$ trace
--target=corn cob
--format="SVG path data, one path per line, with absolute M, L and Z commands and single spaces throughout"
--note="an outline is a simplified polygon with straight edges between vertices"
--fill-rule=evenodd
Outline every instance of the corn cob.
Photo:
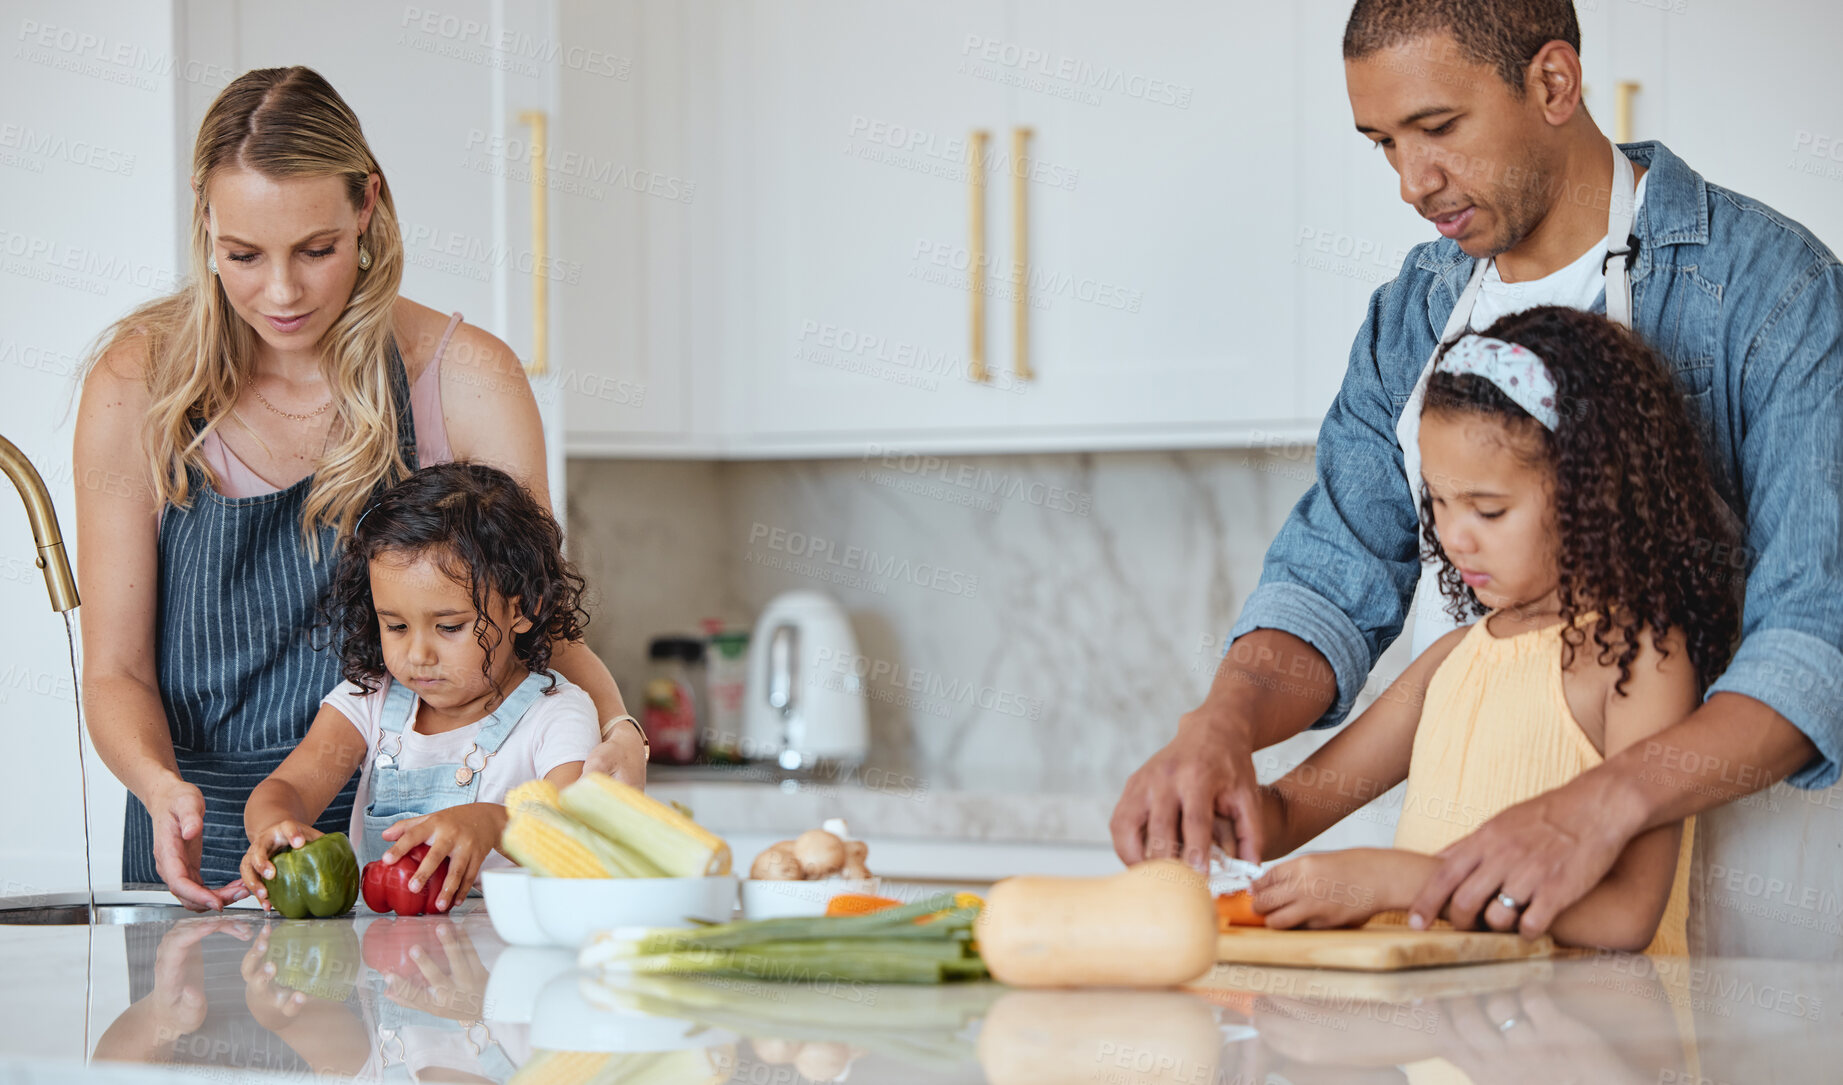
M 590 878 L 659 876 L 661 872 L 649 862 L 616 843 L 603 838 L 562 811 L 528 802 L 509 818 L 501 843 L 501 850 L 537 876 Z
M 505 805 L 508 815 L 516 814 L 526 804 L 534 804 L 554 810 L 561 810 L 559 792 L 555 785 L 540 777 L 515 786 L 506 794 Z
M 605 774 L 587 773 L 560 793 L 563 809 L 597 832 L 643 856 L 668 877 L 695 877 L 728 874 L 731 869 L 731 854 L 728 844 L 677 810 Z

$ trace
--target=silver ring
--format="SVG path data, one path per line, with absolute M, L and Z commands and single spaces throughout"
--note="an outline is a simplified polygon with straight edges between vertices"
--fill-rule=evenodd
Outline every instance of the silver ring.
M 1508 909 L 1512 911 L 1518 911 L 1524 906 L 1508 894 L 1501 891 L 1496 897 L 1496 902 Z

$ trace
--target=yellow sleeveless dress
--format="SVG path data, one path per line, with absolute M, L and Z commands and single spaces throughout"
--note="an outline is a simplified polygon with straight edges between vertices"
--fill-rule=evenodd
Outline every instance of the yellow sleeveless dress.
M 1504 638 L 1492 636 L 1481 619 L 1465 634 L 1430 680 L 1414 742 L 1404 803 L 1394 842 L 1398 848 L 1431 854 L 1464 837 L 1501 811 L 1565 783 L 1605 760 L 1576 722 L 1564 696 L 1561 667 L 1561 624 Z M 1667 907 L 1646 953 L 1661 955 L 1687 954 L 1688 885 L 1695 819 L 1686 820 Z

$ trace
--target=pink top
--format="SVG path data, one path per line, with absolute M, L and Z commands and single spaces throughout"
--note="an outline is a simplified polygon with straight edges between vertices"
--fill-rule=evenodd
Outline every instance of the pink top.
M 418 468 L 446 462 L 453 458 L 441 406 L 440 391 L 440 363 L 450 338 L 464 317 L 455 311 L 446 327 L 434 355 L 410 390 L 410 404 L 417 442 Z M 278 492 L 280 488 L 270 483 L 248 467 L 221 439 L 214 429 L 200 444 L 205 463 L 216 473 L 218 493 L 231 498 L 257 497 Z

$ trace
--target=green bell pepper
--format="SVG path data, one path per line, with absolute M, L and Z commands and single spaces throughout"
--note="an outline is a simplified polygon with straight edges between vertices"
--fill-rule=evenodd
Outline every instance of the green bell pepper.
M 336 832 L 316 838 L 299 849 L 283 849 L 270 857 L 276 876 L 265 880 L 269 904 L 286 918 L 299 919 L 310 915 L 320 918 L 342 915 L 353 907 L 360 891 L 360 871 L 356 856 L 345 834 Z
M 301 992 L 313 998 L 336 1002 L 347 1002 L 356 987 L 363 967 L 360 944 L 354 925 L 348 922 L 324 923 L 278 923 L 269 929 L 265 960 L 275 965 L 274 981 L 278 986 Z

